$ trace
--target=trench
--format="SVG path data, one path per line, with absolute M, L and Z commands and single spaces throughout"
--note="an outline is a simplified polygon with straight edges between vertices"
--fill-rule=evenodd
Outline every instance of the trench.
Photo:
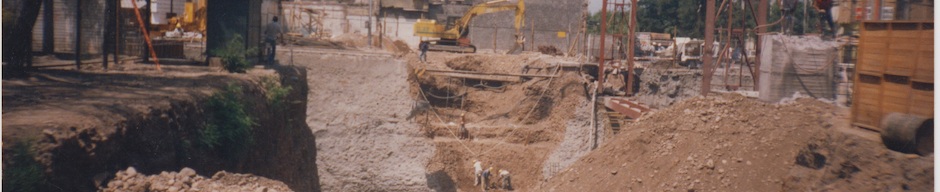
M 212 112 L 205 107 L 207 96 L 198 96 L 191 100 L 171 100 L 169 108 L 157 109 L 151 108 L 148 113 L 131 115 L 116 125 L 118 131 L 108 135 L 102 135 L 90 128 L 81 131 L 52 136 L 48 135 L 37 141 L 39 148 L 44 148 L 37 159 L 43 159 L 46 170 L 40 191 L 94 191 L 108 182 L 117 171 L 133 167 L 141 173 L 149 175 L 177 171 L 186 166 L 196 170 L 197 174 L 209 177 L 219 171 L 254 174 L 283 182 L 295 191 L 320 191 L 316 160 L 317 155 L 315 137 L 305 122 L 307 97 L 306 69 L 294 67 L 273 67 L 280 77 L 281 85 L 290 86 L 292 90 L 285 96 L 286 105 L 277 105 L 270 103 L 265 96 L 265 88 L 256 82 L 241 80 L 231 82 L 243 88 L 238 97 L 255 124 L 250 131 L 251 141 L 244 152 L 233 156 L 215 148 L 199 147 L 199 132 Z

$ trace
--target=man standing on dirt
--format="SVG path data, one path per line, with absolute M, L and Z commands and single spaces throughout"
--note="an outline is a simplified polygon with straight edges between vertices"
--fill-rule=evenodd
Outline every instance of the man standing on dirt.
M 782 19 L 783 24 L 781 25 L 781 29 L 784 34 L 789 35 L 791 34 L 794 26 L 796 22 L 794 16 L 795 10 L 797 6 L 797 0 L 782 0 L 781 3 Z
M 501 169 L 500 168 L 499 175 L 501 179 L 502 189 L 507 190 L 512 190 L 511 183 L 510 174 L 507 170 Z
M 459 139 L 468 139 L 469 137 L 469 132 L 466 127 L 465 125 L 466 123 L 465 117 L 465 113 L 462 113 L 460 117 L 459 132 Z
M 815 7 L 823 12 L 822 16 L 824 20 L 828 23 L 829 29 L 830 30 L 823 30 L 826 34 L 824 35 L 832 35 L 832 37 L 834 37 L 836 32 L 834 24 L 831 13 L 832 3 L 833 5 L 832 0 L 815 0 L 814 5 L 815 3 Z
M 487 190 L 490 183 L 490 179 L 489 179 L 491 175 L 492 167 L 489 167 L 489 169 L 483 171 L 482 176 L 482 190 L 485 191 Z
M 480 184 L 482 179 L 482 174 L 483 170 L 482 169 L 482 165 L 480 161 L 479 160 L 475 160 L 473 167 L 474 167 L 474 178 L 475 178 L 474 182 L 474 186 L 476 186 Z
M 267 45 L 268 58 L 267 61 L 269 65 L 274 64 L 274 61 L 276 52 L 277 40 L 281 36 L 282 32 L 281 30 L 281 26 L 278 21 L 278 17 L 274 16 L 271 23 L 266 26 L 264 34 L 265 34 L 265 42 Z
M 419 45 L 420 53 L 419 57 L 420 61 L 427 63 L 426 62 L 426 52 L 428 51 L 429 47 L 429 43 L 424 41 L 422 41 Z

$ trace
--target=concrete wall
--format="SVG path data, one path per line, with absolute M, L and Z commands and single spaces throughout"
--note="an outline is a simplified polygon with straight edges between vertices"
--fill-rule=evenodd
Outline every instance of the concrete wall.
M 561 50 L 566 50 L 573 42 L 580 28 L 582 15 L 587 2 L 583 0 L 526 0 L 526 8 L 525 25 L 522 31 L 526 37 L 526 51 L 537 50 L 537 46 L 554 46 Z M 501 50 L 509 50 L 514 44 L 513 12 L 509 11 L 478 16 L 471 22 L 470 35 L 471 40 L 478 49 L 493 49 L 495 40 L 495 48 Z M 565 32 L 565 37 L 559 37 L 559 32 Z
M 322 38 L 332 38 L 347 34 L 356 34 L 365 36 L 369 33 L 369 28 L 366 24 L 369 19 L 368 15 L 369 11 L 368 6 L 352 6 L 330 2 L 314 2 L 303 1 L 299 2 L 283 2 L 284 23 L 288 32 L 298 33 L 304 35 L 310 35 L 318 31 L 326 35 Z M 416 47 L 419 41 L 418 37 L 414 36 L 413 26 L 417 19 L 421 17 L 422 12 L 407 12 L 393 9 L 386 11 L 381 11 L 377 8 L 373 10 L 379 17 L 374 19 L 371 25 L 373 32 L 373 36 L 377 38 L 379 33 L 383 33 L 383 37 L 402 40 L 412 46 Z M 317 13 L 312 15 L 303 11 L 306 10 L 313 10 Z M 319 18 L 323 24 L 317 25 L 315 21 Z M 384 28 L 380 28 L 376 25 L 384 25 Z

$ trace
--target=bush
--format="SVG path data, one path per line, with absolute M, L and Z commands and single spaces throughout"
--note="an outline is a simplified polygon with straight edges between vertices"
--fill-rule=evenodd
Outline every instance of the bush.
M 255 123 L 245 110 L 245 106 L 240 100 L 238 96 L 242 89 L 236 85 L 229 85 L 223 90 L 211 96 L 208 100 L 205 107 L 208 114 L 207 122 L 201 131 L 199 129 L 199 141 L 202 146 L 218 150 L 225 155 L 229 157 L 237 157 L 243 154 L 253 142 L 251 130 Z
M 248 69 L 252 67 L 251 63 L 247 59 L 247 55 L 254 54 L 257 50 L 256 48 L 246 49 L 243 38 L 240 34 L 235 34 L 224 47 L 212 50 L 213 55 L 217 56 L 221 58 L 223 67 L 228 71 L 234 73 L 244 73 Z
M 270 105 L 276 108 L 283 107 L 285 99 L 292 89 L 292 87 L 288 86 L 282 86 L 279 81 L 277 77 L 273 76 L 266 76 L 261 79 L 261 82 L 266 91 L 266 96 Z
M 2 191 L 20 191 L 24 192 L 39 191 L 39 186 L 45 182 L 43 172 L 43 167 L 34 159 L 35 153 L 30 142 L 22 141 L 14 145 L 12 154 L 3 154 L 6 155 L 11 155 L 10 162 L 3 167 Z

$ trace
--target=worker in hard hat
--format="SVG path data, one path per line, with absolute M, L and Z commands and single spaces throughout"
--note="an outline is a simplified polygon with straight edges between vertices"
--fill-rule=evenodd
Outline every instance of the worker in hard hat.
M 474 186 L 480 185 L 482 178 L 481 179 L 483 170 L 482 168 L 482 164 L 479 160 L 475 160 L 474 163 L 473 167 L 474 169 L 474 178 L 475 178 L 474 182 Z
M 501 179 L 501 185 L 502 189 L 507 190 L 512 190 L 510 175 L 509 171 L 502 169 L 499 170 L 499 175 Z
M 468 139 L 469 137 L 469 132 L 466 127 L 465 125 L 466 123 L 465 117 L 465 113 L 461 113 L 459 125 L 459 139 Z
M 494 168 L 490 167 L 482 172 L 482 187 L 483 191 L 486 191 L 490 185 L 491 180 L 490 179 L 491 174 L 493 169 Z

